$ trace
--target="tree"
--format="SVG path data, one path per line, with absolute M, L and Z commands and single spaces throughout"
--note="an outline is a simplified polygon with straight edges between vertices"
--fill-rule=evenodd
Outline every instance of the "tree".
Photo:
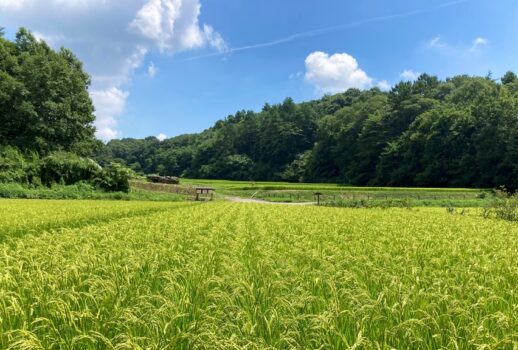
M 72 151 L 81 154 L 91 153 L 92 149 L 100 145 L 95 139 L 93 123 L 95 119 L 93 105 L 88 93 L 90 81 L 88 74 L 83 71 L 82 64 L 72 52 L 63 48 L 57 52 L 51 49 L 45 42 L 37 40 L 28 30 L 21 28 L 18 32 L 14 43 L 0 38 L 0 137 L 4 142 L 24 150 L 34 150 L 41 154 L 45 154 L 58 150 Z
M 518 78 L 514 72 L 510 71 L 508 71 L 501 79 L 502 84 L 507 85 L 515 82 Z
M 328 182 L 340 182 L 355 185 L 370 185 L 482 187 L 492 187 L 503 185 L 510 189 L 518 189 L 518 78 L 511 71 L 502 78 L 502 83 L 483 77 L 457 76 L 441 81 L 436 77 L 424 74 L 414 82 L 400 82 L 388 93 L 375 88 L 363 91 L 351 89 L 343 93 L 299 104 L 288 98 L 281 104 L 266 104 L 260 112 L 241 111 L 215 123 L 213 127 L 199 134 L 184 135 L 159 143 L 154 137 L 141 140 L 128 139 L 111 141 L 102 155 L 103 164 L 115 159 L 143 172 L 159 171 L 172 175 L 215 178 Z

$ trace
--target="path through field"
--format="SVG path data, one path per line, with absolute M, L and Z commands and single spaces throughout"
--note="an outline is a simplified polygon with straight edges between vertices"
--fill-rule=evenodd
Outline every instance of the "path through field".
M 265 204 L 282 205 L 303 206 L 311 205 L 315 205 L 318 203 L 314 202 L 272 202 L 264 200 L 251 198 L 245 198 L 230 196 L 224 196 L 225 199 L 231 202 L 240 203 L 258 203 Z

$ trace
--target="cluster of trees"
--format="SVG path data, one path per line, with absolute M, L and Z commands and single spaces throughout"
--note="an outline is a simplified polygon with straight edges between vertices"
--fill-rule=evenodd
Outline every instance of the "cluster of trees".
M 510 71 L 498 81 L 488 77 L 457 76 L 444 80 L 423 74 L 415 82 L 400 82 L 387 93 L 375 88 L 364 91 L 354 89 L 318 100 L 297 104 L 290 99 L 273 106 L 267 104 L 260 112 L 242 111 L 217 122 L 214 126 L 198 134 L 178 136 L 161 142 L 155 138 L 114 140 L 105 145 L 94 137 L 94 109 L 88 93 L 90 78 L 72 52 L 63 48 L 56 51 L 24 29 L 20 29 L 13 42 L 5 39 L 0 27 L 0 181 L 18 181 L 28 183 L 65 182 L 83 177 L 101 182 L 104 176 L 125 178 L 127 172 L 122 168 L 111 165 L 112 174 L 97 171 L 88 158 L 94 150 L 96 160 L 105 167 L 113 163 L 123 164 L 138 172 L 189 177 L 249 180 L 275 180 L 321 182 L 336 182 L 353 185 L 491 187 L 504 186 L 510 189 L 518 189 L 518 77 Z
M 101 149 L 102 143 L 94 137 L 94 108 L 88 93 L 90 81 L 89 75 L 83 70 L 82 64 L 71 51 L 63 48 L 55 52 L 43 41 L 38 40 L 28 31 L 22 28 L 17 34 L 14 43 L 3 38 L 3 29 L 0 27 L 0 183 L 13 182 L 36 186 L 56 183 L 71 184 L 83 181 L 92 183 L 106 190 L 113 191 L 128 190 L 129 170 L 115 164 L 109 164 L 103 169 L 89 157 L 95 149 Z
M 436 77 L 423 74 L 415 82 L 400 82 L 387 93 L 375 88 L 365 91 L 351 89 L 343 93 L 298 105 L 289 99 L 278 105 L 265 105 L 261 112 L 242 111 L 217 122 L 213 127 L 198 134 L 178 136 L 161 142 L 155 138 L 114 140 L 108 143 L 97 156 L 100 162 L 119 161 L 139 172 L 192 177 L 249 180 L 276 180 L 322 182 L 336 182 L 355 185 L 398 186 L 505 187 L 512 189 L 518 189 L 518 79 L 514 73 L 509 72 L 499 81 L 486 77 L 457 76 L 441 81 Z

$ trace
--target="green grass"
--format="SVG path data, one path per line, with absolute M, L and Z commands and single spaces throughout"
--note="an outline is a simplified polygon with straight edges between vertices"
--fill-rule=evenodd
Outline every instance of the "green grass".
M 480 217 L 474 210 L 463 216 L 448 214 L 443 208 L 399 209 L 357 209 L 318 207 L 296 207 L 218 202 L 201 204 L 92 201 L 26 201 L 1 200 L 0 205 L 2 239 L 0 246 L 0 348 L 23 349 L 325 349 L 359 348 L 364 349 L 422 349 L 459 348 L 514 349 L 518 344 L 518 224 Z M 10 229 L 24 221 L 17 231 Z
M 401 187 L 369 187 L 349 186 L 325 183 L 300 183 L 278 182 L 246 181 L 217 180 L 199 179 L 182 179 L 180 183 L 188 185 L 199 185 L 210 186 L 218 190 L 296 190 L 319 191 L 325 190 L 342 192 L 353 191 L 377 191 L 388 192 L 392 191 L 401 192 L 442 192 L 465 193 L 477 193 L 488 190 L 482 189 L 452 188 L 423 188 Z
M 335 184 L 319 184 L 272 182 L 231 181 L 223 180 L 181 179 L 181 183 L 186 186 L 209 186 L 215 188 L 217 195 L 221 197 L 230 196 L 259 199 L 274 202 L 316 202 L 315 192 L 321 192 L 321 203 L 330 206 L 352 207 L 364 202 L 369 203 L 365 206 L 392 206 L 397 202 L 404 201 L 409 202 L 413 206 L 462 207 L 481 207 L 487 205 L 490 200 L 494 198 L 492 191 L 483 189 L 447 188 L 412 188 L 390 187 L 365 187 L 343 186 Z
M 153 201 L 178 201 L 185 200 L 186 196 L 182 194 L 151 191 L 135 187 L 132 187 L 128 193 L 122 192 L 106 192 L 96 188 L 88 184 L 81 184 L 65 186 L 66 185 L 54 185 L 50 187 L 41 186 L 37 187 L 29 187 L 18 184 L 4 183 L 0 183 L 0 198 L 14 198 L 37 199 L 85 199 L 108 200 L 130 200 Z

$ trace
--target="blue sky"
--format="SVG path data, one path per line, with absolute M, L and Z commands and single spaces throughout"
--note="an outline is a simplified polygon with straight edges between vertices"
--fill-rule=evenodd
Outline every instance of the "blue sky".
M 363 89 L 378 86 L 385 89 L 402 79 L 412 79 L 418 74 L 424 72 L 444 78 L 455 74 L 486 75 L 490 70 L 496 79 L 509 70 L 518 71 L 518 46 L 515 41 L 518 30 L 518 2 L 514 0 L 415 1 L 277 0 L 125 0 L 0 0 L 0 25 L 6 27 L 8 37 L 12 38 L 18 26 L 25 26 L 54 47 L 65 46 L 75 51 L 92 77 L 91 95 L 97 110 L 98 136 L 106 140 L 121 137 L 169 136 L 200 131 L 210 126 L 217 120 L 242 109 L 260 110 L 264 103 L 278 103 L 288 96 L 297 101 L 309 100 L 352 87 Z

